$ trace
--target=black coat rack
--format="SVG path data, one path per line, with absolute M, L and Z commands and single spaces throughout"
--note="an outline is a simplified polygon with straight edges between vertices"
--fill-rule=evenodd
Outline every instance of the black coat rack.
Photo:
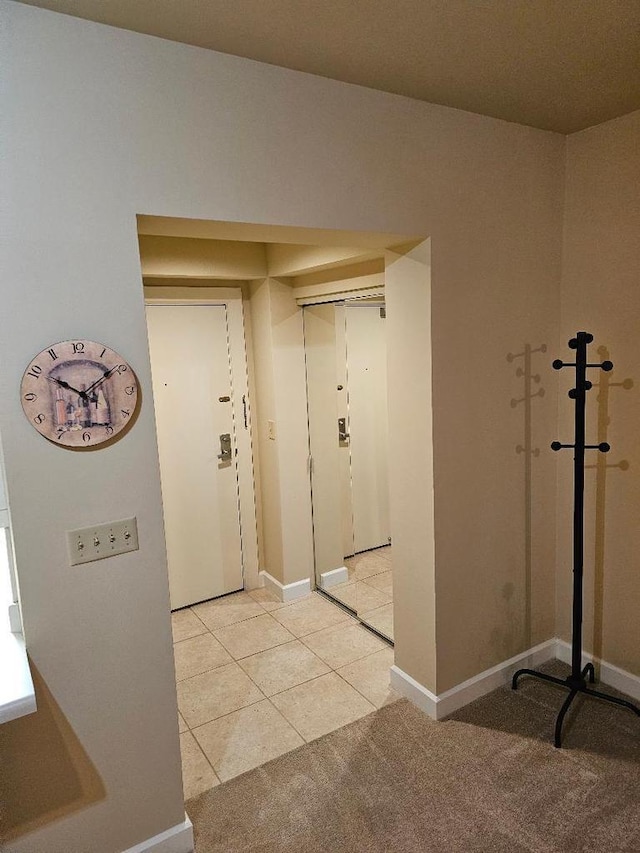
M 640 717 L 640 709 L 630 702 L 593 689 L 587 686 L 587 675 L 591 684 L 595 683 L 595 670 L 592 661 L 582 667 L 583 573 L 584 533 L 584 468 L 585 450 L 592 449 L 605 453 L 611 449 L 606 441 L 596 445 L 585 445 L 585 424 L 586 392 L 591 389 L 592 383 L 586 379 L 586 369 L 595 368 L 609 372 L 614 366 L 609 360 L 599 363 L 587 363 L 587 345 L 593 341 L 593 336 L 586 332 L 580 332 L 567 343 L 569 347 L 576 351 L 576 361 L 569 364 L 557 358 L 552 365 L 557 371 L 565 367 L 574 367 L 576 372 L 576 385 L 569 392 L 569 397 L 575 401 L 575 436 L 573 444 L 565 444 L 555 441 L 551 444 L 552 451 L 574 448 L 574 505 L 573 528 L 573 603 L 572 658 L 571 674 L 564 680 L 532 669 L 520 669 L 513 675 L 512 688 L 516 689 L 519 678 L 526 674 L 567 688 L 569 693 L 560 710 L 555 724 L 555 747 L 561 747 L 562 726 L 568 710 L 578 693 L 583 693 L 629 709 Z

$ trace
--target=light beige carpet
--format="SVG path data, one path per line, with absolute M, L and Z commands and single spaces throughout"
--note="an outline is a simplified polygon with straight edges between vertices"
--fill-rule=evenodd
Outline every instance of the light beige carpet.
M 559 751 L 552 746 L 553 725 L 566 691 L 536 680 L 523 679 L 517 693 L 505 687 L 471 704 L 443 722 L 435 723 L 404 699 L 188 801 L 186 807 L 195 829 L 196 853 L 342 853 L 437 853 L 640 853 L 640 719 L 628 711 L 591 699 L 577 698 L 565 724 L 565 746 Z M 567 668 L 555 663 L 547 671 L 565 675 Z

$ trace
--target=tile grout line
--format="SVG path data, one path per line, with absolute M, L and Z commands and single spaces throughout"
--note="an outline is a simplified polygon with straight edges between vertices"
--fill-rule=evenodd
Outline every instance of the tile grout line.
M 278 707 L 272 702 L 270 697 L 267 697 L 271 705 L 274 709 L 279 715 L 299 736 L 302 740 L 304 745 L 309 742 L 296 727 L 291 720 L 290 721 Z M 288 753 L 294 750 L 287 750 Z
M 371 588 L 390 598 L 390 601 L 393 601 L 393 595 L 389 596 L 389 594 L 385 592 L 381 589 L 370 583 L 370 578 L 368 578 L 358 582 L 367 584 Z M 372 576 L 372 578 L 379 577 L 376 575 Z M 386 572 L 380 573 L 385 574 Z
M 299 639 L 294 636 L 291 637 L 293 638 L 284 640 L 266 648 L 250 654 L 241 656 L 237 658 L 233 656 L 229 649 L 225 646 L 223 646 L 228 653 L 232 656 L 232 662 L 239 663 L 240 660 L 245 660 L 248 658 L 253 656 L 287 644 L 297 639 Z M 220 641 L 222 645 L 222 641 L 218 640 Z
M 270 701 L 270 697 L 266 695 L 262 689 L 246 670 L 240 665 L 239 661 L 235 661 L 249 679 L 256 687 L 264 695 L 266 699 Z M 289 640 L 284 643 L 279 644 L 275 646 L 260 651 L 255 653 L 255 655 L 262 654 L 264 652 L 286 645 L 290 642 L 296 641 L 300 643 L 299 639 L 294 637 L 294 640 Z M 254 655 L 245 656 L 245 657 L 238 660 L 245 660 L 250 657 L 253 657 Z
M 271 615 L 274 612 L 286 609 L 292 605 L 297 604 L 308 599 L 313 594 L 314 590 L 312 590 L 309 594 L 297 599 L 293 599 L 288 602 L 277 602 L 279 606 L 267 609 L 263 603 L 257 599 L 253 598 L 250 590 L 247 594 L 268 613 Z M 257 588 L 259 589 L 265 589 L 264 588 Z
M 386 649 L 391 647 L 386 646 L 376 650 L 374 652 L 370 652 L 361 657 L 348 662 L 346 664 L 342 664 L 334 669 L 334 671 L 338 672 L 338 670 L 355 663 L 359 663 L 367 658 L 386 650 Z
M 372 652 L 365 652 L 363 655 L 348 661 L 346 663 L 342 663 L 337 666 L 333 666 L 312 649 L 307 646 L 311 652 L 315 654 L 322 662 L 329 666 L 332 671 L 337 671 L 337 669 L 360 661 L 373 654 L 375 654 L 389 647 L 385 643 L 382 647 Z
M 367 716 L 378 708 L 358 690 L 345 679 L 335 670 L 331 670 L 331 672 L 336 674 L 341 680 L 345 684 L 352 689 L 372 707 L 372 710 L 356 718 L 356 720 Z M 306 739 L 300 732 L 298 732 L 305 743 L 311 743 L 311 742 L 340 729 L 349 724 L 350 723 L 344 723 L 329 731 L 315 737 L 310 740 Z M 331 673 L 325 673 L 324 675 L 320 676 L 303 683 L 308 684 L 312 681 L 325 677 Z M 283 717 L 289 722 L 291 726 L 295 728 L 292 722 L 285 716 L 284 712 L 280 712 Z M 300 685 L 295 685 L 295 686 L 284 691 L 281 691 L 281 693 L 287 692 L 287 690 L 291 690 Z M 277 696 L 282 694 L 273 694 Z M 350 721 L 355 723 L 355 720 Z M 279 710 L 275 705 L 277 711 Z
M 335 670 L 336 674 L 344 681 L 363 697 L 369 704 L 373 706 L 375 710 L 380 710 L 377 706 L 354 685 L 349 682 L 343 677 L 339 671 Z M 385 651 L 383 649 L 371 654 L 377 654 L 381 651 Z M 345 667 L 350 665 L 351 664 L 346 664 Z M 389 684 L 389 689 L 392 689 L 390 685 Z M 354 661 L 354 663 L 356 662 L 358 661 Z M 364 659 L 359 660 L 365 660 Z M 379 706 L 382 707 L 384 706 Z M 371 713 L 373 712 L 368 712 Z
M 210 604 L 214 607 L 216 607 L 216 603 L 220 598 L 214 598 L 207 601 L 192 605 L 188 608 L 204 626 L 209 632 L 216 630 L 220 630 L 220 628 L 211 629 L 197 613 L 194 608 L 204 604 Z M 270 611 L 266 609 L 262 602 L 254 598 L 250 595 L 250 591 L 244 589 L 231 595 L 239 595 L 246 594 L 251 600 L 254 603 L 261 607 L 264 613 L 271 615 Z M 254 614 L 253 616 L 244 617 L 223 627 L 229 627 L 229 625 L 236 624 L 243 621 L 247 621 L 252 618 L 257 618 Z M 283 608 L 287 607 L 294 602 L 283 603 Z M 223 608 L 225 604 L 218 604 L 218 608 Z M 228 597 L 226 601 L 230 601 Z
M 213 765 L 206 754 L 197 737 L 195 730 L 203 727 L 233 714 L 260 703 L 266 700 L 273 709 L 296 734 L 300 737 L 304 744 L 310 743 L 318 738 L 307 739 L 299 730 L 291 720 L 287 717 L 285 713 L 276 706 L 272 701 L 272 697 L 268 696 L 262 692 L 258 685 L 251 679 L 257 688 L 262 694 L 263 698 L 234 710 L 194 727 L 193 729 L 189 729 L 189 733 L 193 736 L 195 742 L 198 748 L 205 758 L 210 766 L 219 784 L 223 784 L 236 776 L 232 777 L 227 780 L 221 780 L 218 776 Z M 367 697 L 356 687 L 343 678 L 337 670 L 331 668 L 330 672 L 334 672 L 341 680 L 345 684 L 352 689 L 371 706 L 371 710 L 355 719 L 361 719 L 369 715 L 379 708 Z M 276 696 L 302 685 L 321 678 L 331 673 L 325 673 L 321 675 L 307 680 L 277 693 L 272 695 Z M 325 733 L 325 735 L 344 727 L 339 725 L 337 728 Z M 365 656 L 368 657 L 372 655 L 384 650 L 382 649 Z M 286 751 L 283 755 L 299 747 L 295 747 Z M 361 658 L 357 660 L 362 660 L 365 658 Z M 319 737 L 325 736 L 321 734 Z M 348 723 L 343 724 L 348 726 Z M 240 773 L 236 775 L 242 775 Z
M 353 624 L 359 624 L 356 620 L 345 620 L 342 622 L 327 626 L 300 636 L 295 635 L 280 622 L 272 616 L 275 622 L 285 629 L 291 634 L 291 638 L 259 651 L 240 657 L 235 657 L 229 649 L 220 638 L 216 637 L 214 631 L 219 631 L 229 627 L 259 618 L 259 616 L 251 616 L 253 617 L 248 617 L 229 624 L 221 628 L 211 629 L 203 622 L 203 624 L 206 630 L 204 633 L 209 633 L 222 647 L 229 655 L 231 657 L 231 661 L 226 662 L 210 669 L 204 671 L 200 673 L 196 673 L 183 679 L 177 680 L 176 678 L 176 684 L 184 682 L 192 678 L 196 678 L 209 672 L 212 672 L 225 666 L 228 666 L 232 663 L 236 663 L 245 674 L 261 693 L 263 692 L 259 686 L 244 669 L 240 666 L 239 661 L 255 656 L 262 653 L 279 647 L 295 641 L 302 643 L 308 650 L 324 664 L 329 667 L 331 671 L 336 671 L 337 668 L 333 666 L 310 648 L 304 641 L 305 639 L 328 629 L 331 629 L 337 632 L 342 629 L 349 627 Z M 341 666 L 345 666 L 363 659 L 378 651 L 382 651 L 384 649 L 379 649 L 374 652 L 367 653 L 361 657 L 355 659 L 345 664 L 341 664 Z M 198 634 L 189 638 L 185 638 L 174 643 L 173 644 L 174 646 L 181 642 L 183 642 L 188 639 L 194 639 L 199 636 L 203 636 L 205 634 Z M 301 683 L 307 683 L 310 681 L 323 676 L 315 676 L 314 678 L 308 679 Z M 272 615 L 267 611 L 260 615 Z M 285 692 L 285 690 L 293 688 L 286 688 L 282 691 L 278 691 L 278 693 Z M 260 602 L 255 602 L 264 609 L 264 608 Z M 264 697 L 268 699 L 270 698 L 263 693 Z M 242 706 L 246 708 L 250 706 Z M 293 604 L 298 603 L 294 601 Z M 293 685 L 294 687 L 299 685 Z M 278 695 L 277 693 L 272 695 Z
M 263 613 L 257 614 L 239 619 L 235 621 L 229 623 L 225 625 L 219 626 L 215 628 L 211 628 L 207 626 L 207 630 L 215 636 L 214 631 L 218 631 L 241 624 L 245 622 L 248 622 L 254 619 L 260 618 L 265 615 L 271 615 L 265 611 Z
M 209 633 L 231 657 L 231 662 L 236 663 L 257 689 L 262 697 L 254 702 L 229 712 L 197 726 L 192 727 L 187 721 L 184 715 L 178 708 L 178 710 L 187 728 L 187 732 L 179 733 L 179 737 L 182 734 L 188 734 L 192 737 L 197 748 L 207 763 L 210 767 L 215 779 L 219 785 L 224 783 L 217 774 L 215 769 L 201 745 L 197 737 L 194 732 L 195 729 L 201 728 L 201 727 L 236 712 L 252 706 L 266 700 L 271 707 L 283 720 L 301 739 L 303 743 L 308 743 L 308 742 L 292 723 L 284 715 L 274 704 L 270 699 L 262 690 L 258 684 L 251 678 L 250 674 L 243 669 L 237 661 L 244 658 L 237 659 L 232 655 L 230 651 L 219 638 L 214 635 L 213 630 L 221 630 L 219 629 L 210 629 L 190 607 L 189 609 L 196 617 L 204 627 L 205 631 L 201 634 L 197 634 L 192 637 L 183 639 L 193 639 L 198 636 L 202 636 L 206 633 Z M 295 641 L 300 642 L 300 639 L 292 635 L 293 639 L 277 645 L 285 645 L 286 643 Z M 264 614 L 271 615 L 263 606 L 261 602 L 257 601 L 255 602 L 261 607 L 264 612 Z M 223 664 L 219 667 L 215 667 L 211 670 L 205 670 L 205 672 L 210 672 L 229 664 Z M 243 621 L 249 621 L 247 620 L 239 620 L 239 622 L 230 624 L 238 624 Z M 274 619 L 274 622 L 281 625 L 284 628 L 278 620 Z M 199 673 L 190 677 L 194 677 L 205 673 Z M 179 682 L 176 678 L 176 687 Z M 185 681 L 189 679 L 181 679 L 181 681 Z M 173 646 L 177 645 L 174 641 Z M 248 617 L 252 619 L 257 617 Z M 185 640 L 180 640 L 178 642 L 182 642 Z M 260 651 L 269 651 L 267 649 Z M 251 657 L 251 655 L 247 655 L 246 657 Z M 260 652 L 254 653 L 259 655 Z M 312 650 L 308 650 L 313 654 Z M 208 788 L 204 790 L 212 790 Z M 184 795 L 184 788 L 183 790 L 183 797 Z
M 272 698 L 263 694 L 263 699 L 258 700 L 242 707 L 234 710 L 194 727 L 193 729 L 189 729 L 189 731 L 193 736 L 198 746 L 201 751 L 209 761 L 195 734 L 195 730 L 203 727 L 231 715 L 232 714 L 253 706 L 261 702 L 266 700 L 277 713 L 300 737 L 305 744 L 318 739 L 318 737 L 313 738 L 310 740 L 305 737 L 296 727 L 292 721 L 272 702 Z M 367 716 L 375 710 L 378 710 L 375 705 L 355 687 L 348 682 L 335 670 L 331 669 L 329 673 L 323 673 L 322 675 L 314 677 L 284 690 L 272 695 L 276 696 L 293 689 L 304 684 L 308 684 L 312 681 L 317 680 L 333 672 L 349 687 L 355 691 L 360 696 L 372 706 L 372 710 L 355 719 L 360 719 L 365 716 Z M 214 775 L 215 773 L 215 768 L 211 764 Z M 338 725 L 338 729 L 343 727 Z M 337 729 L 333 729 L 330 731 L 336 731 Z M 222 780 L 219 780 L 221 784 L 223 784 Z M 294 751 L 292 750 L 287 750 L 287 752 Z M 329 734 L 330 732 L 324 733 Z M 322 737 L 323 735 L 318 736 Z M 347 723 L 343 725 L 349 724 Z
M 255 700 L 218 716 L 197 724 L 188 730 L 193 733 L 195 730 L 229 716 L 232 714 L 258 704 L 268 698 L 260 690 L 261 698 Z
M 277 645 L 262 650 L 251 655 L 248 655 L 238 659 L 234 658 L 234 662 L 238 663 L 238 664 L 242 670 L 257 688 L 259 690 L 263 692 L 262 689 L 246 670 L 243 669 L 239 662 L 241 660 L 245 660 L 267 651 L 286 645 L 291 642 L 296 642 L 300 643 L 315 657 L 322 663 L 327 666 L 328 666 L 330 671 L 335 671 L 333 667 L 329 663 L 325 661 L 304 643 L 303 637 L 299 637 L 293 634 L 293 640 L 288 640 L 283 643 L 275 644 Z M 328 674 L 329 673 L 324 673 L 319 676 L 315 676 L 311 678 L 307 679 L 300 683 L 276 692 L 272 696 L 278 695 L 281 693 L 286 692 L 286 690 L 292 689 L 303 684 L 309 683 L 309 682 Z M 338 631 L 341 626 L 339 622 L 336 626 L 325 626 L 325 628 L 320 629 L 316 632 L 312 632 L 309 634 L 302 636 L 310 636 L 314 633 L 319 633 L 319 631 L 326 630 L 327 627 L 335 627 Z M 276 706 L 271 703 L 286 721 L 293 727 L 293 725 L 276 707 Z M 279 623 L 285 630 L 289 630 L 285 626 L 278 622 L 278 620 L 273 620 Z M 271 701 L 271 697 L 263 693 L 267 700 Z M 305 740 L 299 731 L 298 734 Z M 349 624 L 345 621 L 344 625 Z
M 302 746 L 310 742 L 301 734 L 295 726 L 271 701 L 269 697 L 265 697 L 266 700 L 279 717 L 299 736 L 302 741 Z M 193 735 L 196 742 L 201 751 L 211 766 L 214 773 L 220 784 L 224 784 L 239 776 L 243 773 L 248 771 L 244 770 L 225 780 L 224 781 L 219 778 L 213 766 L 209 760 L 200 744 L 195 735 Z M 289 753 L 300 747 L 300 744 L 297 746 L 287 750 L 280 755 L 284 755 Z M 262 765 L 268 762 L 263 762 L 263 764 L 258 764 L 256 767 L 248 769 L 256 769 L 259 767 L 264 766 Z M 201 726 L 207 725 L 206 723 Z M 234 711 L 229 713 L 235 713 Z M 223 716 L 229 716 L 228 714 Z M 248 707 L 253 707 L 251 706 L 245 706 Z M 242 709 L 236 709 L 239 710 L 244 710 Z
M 325 673 L 307 678 L 297 684 L 292 685 L 282 690 L 277 691 L 269 696 L 266 696 L 270 701 L 273 696 L 281 695 L 280 694 L 299 686 L 309 683 L 309 682 L 318 679 L 330 673 L 325 672 Z M 319 661 L 327 666 L 329 666 L 316 655 L 314 655 Z M 313 654 L 312 650 L 308 650 Z M 247 674 L 251 679 L 251 677 L 247 672 Z M 330 667 L 330 671 L 332 671 Z
M 333 672 L 340 676 L 342 680 L 359 693 L 372 704 L 368 698 L 352 685 L 343 678 L 338 671 L 338 668 L 333 667 L 317 655 L 315 655 L 320 661 L 329 667 L 329 672 L 314 676 L 296 684 L 278 691 L 265 698 L 271 699 L 276 696 L 300 686 L 323 677 Z M 340 668 L 346 667 L 353 663 L 358 663 L 373 655 L 387 650 L 384 648 L 368 653 L 362 657 L 349 662 L 346 664 L 341 664 Z M 316 654 L 310 648 L 309 650 L 312 654 Z
M 337 632 L 341 630 L 351 626 L 354 622 L 348 622 L 346 621 L 332 626 L 326 626 L 313 632 L 298 637 L 292 634 L 292 639 L 288 639 L 282 642 L 261 650 L 242 657 L 236 658 L 232 653 L 227 646 L 224 645 L 223 641 L 216 637 L 212 630 L 207 628 L 207 632 L 216 640 L 229 655 L 231 658 L 231 660 L 210 669 L 194 674 L 183 679 L 176 679 L 176 685 L 208 673 L 224 667 L 224 666 L 228 666 L 232 663 L 236 663 L 245 674 L 256 687 L 259 691 L 263 692 L 259 685 L 251 678 L 250 674 L 243 669 L 240 665 L 239 661 L 248 659 L 249 657 L 253 657 L 257 655 L 288 644 L 296 641 L 303 644 L 307 650 L 317 658 L 322 663 L 329 667 L 330 671 L 336 671 L 337 667 L 332 666 L 329 662 L 325 660 L 305 643 L 305 638 L 310 637 L 325 630 L 329 628 Z M 346 666 L 352 663 L 362 660 L 367 657 L 378 652 L 384 650 L 382 648 L 372 652 L 368 652 L 361 656 L 350 661 L 345 664 L 341 664 L 340 666 Z M 249 621 L 253 618 L 260 618 L 254 616 L 229 625 L 223 627 L 230 627 L 233 625 L 241 624 L 241 622 Z M 306 683 L 310 681 L 323 676 L 314 676 L 313 678 L 307 679 L 299 684 Z M 284 692 L 288 689 L 293 689 L 291 688 L 286 688 L 283 690 L 278 692 L 271 695 L 278 695 L 278 693 Z M 198 636 L 204 636 L 201 634 L 194 637 L 185 639 L 194 639 Z M 274 620 L 284 628 L 288 630 L 277 621 L 279 620 Z M 264 694 L 265 698 L 271 698 Z M 177 642 L 185 642 L 183 640 Z M 216 630 L 223 630 L 221 629 L 213 629 Z M 178 643 L 174 643 L 175 646 Z M 293 685 L 294 687 L 299 685 Z M 328 673 L 324 673 L 325 675 Z M 184 714 L 183 717 L 184 720 Z
M 210 767 L 218 784 L 224 784 L 217 774 L 213 765 L 209 759 L 197 738 L 195 730 L 218 720 L 226 716 L 253 706 L 262 702 L 267 701 L 271 707 L 300 738 L 305 745 L 312 741 L 308 740 L 273 702 L 271 696 L 267 696 L 250 674 L 243 669 L 239 662 L 248 658 L 293 642 L 298 642 L 314 656 L 320 662 L 329 668 L 329 673 L 323 673 L 322 675 L 311 678 L 276 693 L 272 696 L 276 696 L 294 688 L 318 679 L 333 672 L 338 676 L 345 685 L 353 690 L 371 706 L 372 710 L 356 719 L 361 719 L 367 716 L 377 709 L 376 705 L 367 698 L 358 688 L 351 684 L 338 672 L 338 668 L 333 666 L 322 658 L 304 642 L 304 637 L 310 637 L 314 634 L 332 627 L 336 632 L 347 628 L 352 624 L 352 620 L 347 621 L 343 624 L 339 623 L 333 626 L 325 626 L 325 627 L 301 636 L 292 635 L 292 639 L 289 639 L 284 642 L 259 651 L 241 658 L 237 658 L 232 655 L 230 651 L 218 637 L 212 631 L 222 629 L 211 629 L 205 624 L 206 632 L 211 634 L 213 637 L 231 657 L 231 663 L 236 663 L 242 671 L 259 692 L 262 698 L 215 718 L 212 720 L 202 723 L 197 726 L 191 727 L 182 714 L 182 718 L 187 726 L 187 731 L 193 738 L 199 751 L 204 757 Z M 384 648 L 381 648 L 341 665 L 341 668 L 350 664 L 359 662 L 379 652 L 384 651 Z M 195 677 L 215 670 L 230 664 L 226 663 L 214 668 L 211 670 L 205 670 L 205 673 L 199 673 L 191 677 Z M 244 619 L 232 624 L 238 624 L 256 617 L 249 617 L 248 619 Z M 257 602 L 262 608 L 267 615 L 272 615 L 268 610 L 267 612 L 260 602 Z M 272 616 L 275 622 L 281 625 L 285 630 L 289 630 L 276 619 Z M 189 679 L 183 679 L 180 681 L 185 681 Z M 184 638 L 188 640 L 193 638 Z M 288 753 L 293 750 L 287 750 Z M 314 737 L 312 740 L 318 739 Z
M 304 737 L 304 735 L 296 729 L 294 725 L 283 712 L 274 705 L 276 709 L 283 717 L 298 733 L 305 743 L 309 743 L 313 740 L 317 740 L 317 737 L 310 740 Z M 302 683 L 303 684 L 307 684 L 324 677 L 336 671 L 331 669 L 330 673 L 324 673 L 323 675 L 317 676 Z M 289 690 L 291 690 L 303 685 L 294 685 L 293 687 L 287 688 L 279 693 L 273 695 L 281 695 Z M 341 729 L 341 726 L 337 727 Z
M 244 622 L 248 622 L 252 619 L 258 619 L 265 615 L 272 615 L 265 611 L 265 613 L 242 620 L 232 623 L 221 628 L 209 629 L 213 637 L 219 642 L 232 658 L 235 663 L 236 661 L 252 655 L 245 655 L 241 658 L 236 658 L 232 653 L 228 647 L 224 644 L 223 640 L 216 636 L 215 631 L 219 631 L 236 626 Z M 278 622 L 278 620 L 273 619 L 274 622 L 285 630 L 288 630 Z M 287 642 L 291 641 L 289 638 L 281 643 L 277 643 L 276 645 L 282 645 Z M 296 639 L 293 633 L 291 639 Z M 256 654 L 260 652 L 256 652 L 251 654 Z M 267 649 L 261 650 L 266 651 Z
M 334 671 L 337 676 L 348 686 L 352 688 L 362 698 L 372 707 L 372 710 L 363 715 L 356 719 L 363 719 L 361 718 L 370 715 L 373 711 L 378 710 L 376 706 L 353 685 L 351 684 L 344 678 L 341 675 L 338 671 Z
M 271 650 L 288 644 L 294 642 L 302 643 L 308 650 L 311 653 L 323 663 L 333 669 L 329 663 L 325 661 L 304 643 L 304 637 L 313 636 L 311 635 L 327 629 L 323 628 L 299 638 L 291 633 L 291 638 L 289 638 L 272 646 L 260 650 L 241 657 L 235 657 L 227 646 L 225 646 L 223 641 L 219 638 L 208 628 L 207 631 L 222 647 L 230 656 L 231 660 L 218 665 L 209 669 L 203 670 L 202 672 L 196 673 L 181 679 L 176 679 L 176 685 L 216 670 L 234 663 L 238 664 L 240 666 L 239 661 L 250 658 Z M 172 645 L 174 646 L 189 639 L 194 639 L 200 636 L 204 636 L 204 634 L 200 634 L 193 637 L 178 641 Z M 248 673 L 241 667 L 240 667 L 245 674 L 253 681 Z M 334 627 L 338 630 L 341 626 L 337 625 L 335 626 L 325 626 L 328 627 Z M 233 625 L 241 624 L 238 622 L 225 627 L 230 627 Z M 281 623 L 277 623 L 287 630 Z M 218 631 L 223 629 L 214 629 Z M 253 618 L 260 618 L 258 617 L 250 617 Z M 241 620 L 244 621 L 251 621 L 249 620 Z M 260 689 L 258 685 L 255 686 Z
M 230 651 L 219 638 L 216 637 L 210 629 L 207 629 L 211 634 L 222 646 L 232 658 L 231 663 L 235 663 L 241 670 L 261 694 L 262 698 L 248 704 L 240 707 L 214 718 L 213 719 L 197 725 L 192 728 L 187 721 L 183 713 L 180 712 L 190 732 L 193 732 L 195 728 L 200 728 L 200 727 L 216 721 L 224 717 L 236 712 L 252 706 L 264 700 L 268 700 L 277 712 L 291 725 L 292 725 L 276 707 L 273 703 L 270 702 L 270 697 L 266 695 L 257 683 L 251 676 L 251 675 L 242 668 L 239 663 L 240 660 L 244 660 L 254 655 L 248 655 L 241 658 L 235 658 Z M 295 641 L 300 642 L 299 638 L 292 635 L 292 639 L 288 639 L 282 643 L 279 643 L 274 646 L 267 648 L 253 654 L 260 654 L 265 651 L 270 651 L 271 649 L 279 647 Z M 219 667 L 216 667 L 211 670 L 208 670 L 204 672 L 212 672 L 224 666 L 228 666 L 229 663 L 223 664 Z M 276 621 L 278 620 L 273 619 L 278 624 L 282 624 Z M 241 623 L 230 623 L 233 625 Z M 184 679 L 181 681 L 185 681 L 189 679 Z M 197 677 L 197 675 L 194 675 L 193 678 Z M 252 618 L 259 618 L 257 617 L 249 617 Z M 243 621 L 250 621 L 248 620 L 240 620 Z M 221 630 L 220 628 L 215 630 Z M 200 673 L 201 675 L 206 673 Z M 283 690 L 278 692 L 284 692 Z M 229 626 L 223 626 L 226 627 L 231 627 Z M 179 681 L 175 683 L 180 683 Z M 296 733 L 300 734 L 299 732 Z
M 210 767 L 218 784 L 222 784 L 222 780 L 218 776 L 213 765 L 204 751 L 201 746 L 199 742 L 191 730 L 189 728 L 188 734 L 190 734 L 194 741 L 198 749 L 203 756 Z M 183 797 L 184 795 L 184 773 L 183 775 Z M 205 789 L 205 791 L 213 789 L 211 787 Z
M 207 628 L 207 627 L 195 611 L 194 611 L 192 606 L 189 606 L 188 610 L 192 613 L 205 628 Z
M 190 677 L 195 678 L 208 672 L 212 672 L 223 667 L 223 666 L 227 666 L 231 663 L 236 665 L 245 674 L 260 693 L 263 698 L 242 706 L 231 711 L 200 724 L 196 726 L 192 727 L 186 719 L 184 715 L 180 710 L 180 712 L 190 732 L 199 727 L 215 721 L 216 720 L 242 709 L 246 707 L 251 707 L 251 705 L 256 704 L 264 699 L 268 699 L 260 688 L 240 666 L 237 659 L 233 656 L 229 650 L 220 639 L 216 637 L 212 630 L 206 626 L 207 630 L 211 635 L 222 647 L 229 655 L 231 657 L 231 661 L 229 663 L 223 664 L 210 670 L 207 670 L 204 672 Z M 259 618 L 257 617 L 249 617 L 249 619 L 241 620 L 235 623 L 231 623 L 231 625 L 239 624 L 244 621 L 248 621 L 252 618 Z M 182 679 L 181 682 L 176 681 L 176 685 L 185 681 L 190 679 Z M 215 769 L 212 767 L 212 768 L 215 774 Z M 223 626 L 225 627 L 231 627 L 230 626 Z M 222 630 L 220 629 L 214 629 L 217 630 Z

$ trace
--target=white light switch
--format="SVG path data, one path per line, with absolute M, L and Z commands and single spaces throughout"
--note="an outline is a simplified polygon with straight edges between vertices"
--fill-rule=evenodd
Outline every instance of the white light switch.
M 276 429 L 274 420 L 268 420 L 268 437 L 271 441 L 276 439 Z
M 70 562 L 72 566 L 102 559 L 138 549 L 138 535 L 136 517 L 97 525 L 67 532 L 67 540 Z

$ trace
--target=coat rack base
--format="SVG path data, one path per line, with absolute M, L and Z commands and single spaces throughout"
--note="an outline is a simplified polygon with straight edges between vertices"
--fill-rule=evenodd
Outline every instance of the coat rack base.
M 555 726 L 554 746 L 559 749 L 562 744 L 562 728 L 565 717 L 573 701 L 580 692 L 587 695 L 629 709 L 640 717 L 640 708 L 630 702 L 588 687 L 587 678 L 590 684 L 595 683 L 595 671 L 593 663 L 589 662 L 584 667 L 579 675 L 571 674 L 564 679 L 530 669 L 521 669 L 515 672 L 512 679 L 512 689 L 516 690 L 519 677 L 526 675 L 559 685 L 570 691 L 558 714 Z

